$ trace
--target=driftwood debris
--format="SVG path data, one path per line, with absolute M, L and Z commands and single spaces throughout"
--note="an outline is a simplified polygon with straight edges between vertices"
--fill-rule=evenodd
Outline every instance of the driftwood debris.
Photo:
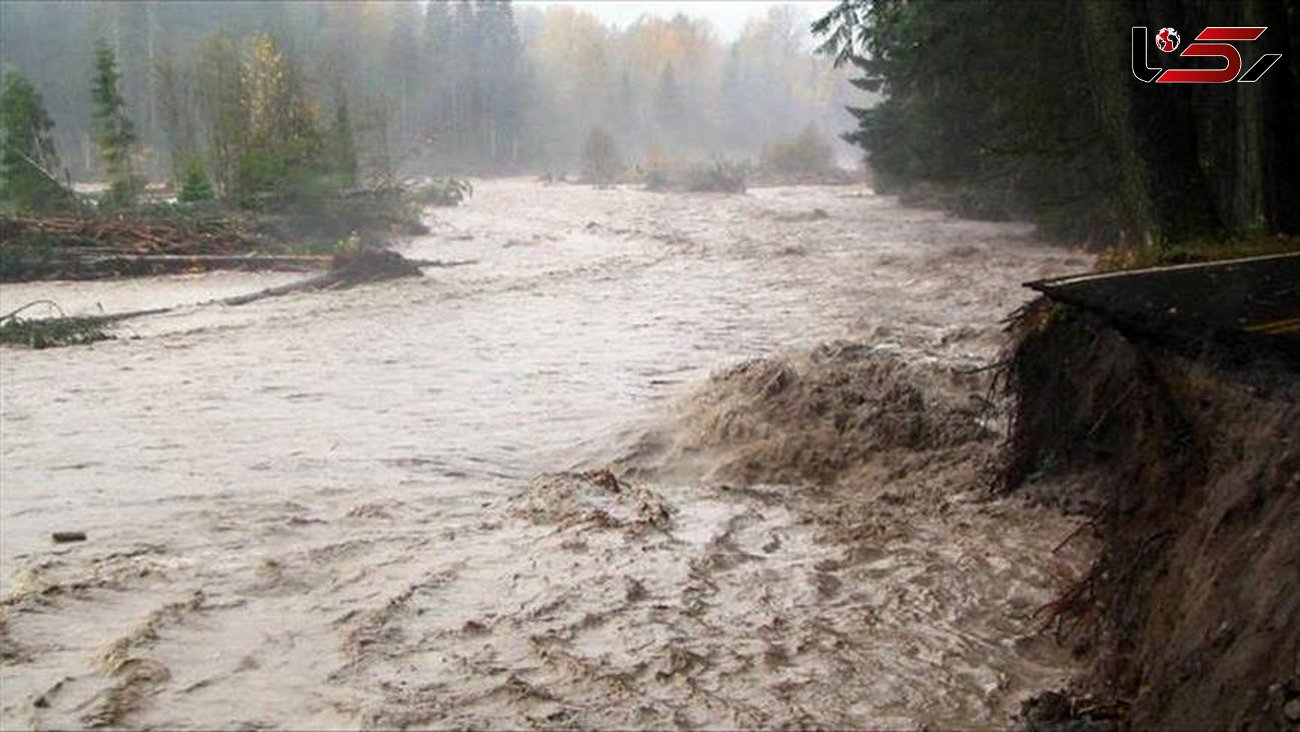
M 276 258 L 260 261 L 245 257 L 267 249 L 265 238 L 249 230 L 249 222 L 220 215 L 197 214 L 189 216 L 140 218 L 98 215 L 29 217 L 0 215 L 0 281 L 22 281 L 34 279 L 94 279 L 107 277 L 164 274 L 203 269 L 234 268 L 305 268 L 305 262 Z
M 233 254 L 250 251 L 262 244 L 256 237 L 241 230 L 233 220 L 220 217 L 196 218 L 192 220 L 138 220 L 122 216 L 45 216 L 38 218 L 7 215 L 0 224 L 0 243 L 8 243 L 24 235 L 41 234 L 54 236 L 65 242 L 79 242 L 84 245 L 110 248 L 124 254 Z M 82 247 L 74 245 L 69 248 L 78 249 Z
M 450 267 L 474 264 L 472 260 L 455 261 L 409 260 L 390 250 L 361 250 L 335 255 L 330 261 L 330 270 L 316 276 L 250 293 L 207 301 L 197 305 L 239 306 L 264 299 L 304 291 L 348 287 L 360 284 L 400 278 L 422 276 L 421 267 Z M 146 309 L 90 316 L 68 317 L 50 300 L 39 300 L 27 304 L 0 317 L 0 333 L 6 342 L 22 343 L 37 348 L 87 342 L 108 338 L 101 328 L 112 323 L 138 317 L 161 314 L 176 310 L 180 306 Z M 59 311 L 62 317 L 30 320 L 17 317 L 22 311 L 39 304 L 47 304 Z

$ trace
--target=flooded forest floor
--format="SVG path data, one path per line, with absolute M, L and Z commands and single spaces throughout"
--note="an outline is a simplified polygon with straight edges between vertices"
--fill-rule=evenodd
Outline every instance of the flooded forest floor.
M 988 368 L 1006 343 L 1002 320 L 1029 298 L 1022 281 L 1087 269 L 1088 257 L 1035 242 L 1026 226 L 959 221 L 938 212 L 906 209 L 854 187 L 760 188 L 742 196 L 664 194 L 507 180 L 484 182 L 464 207 L 437 211 L 400 252 L 413 259 L 476 260 L 477 265 L 349 289 L 296 293 L 239 306 L 188 306 L 285 284 L 297 274 L 226 272 L 90 282 L 64 281 L 0 285 L 0 311 L 44 297 L 71 315 L 179 306 L 165 313 L 117 323 L 115 340 L 46 351 L 6 349 L 0 362 L 0 726 L 281 727 L 869 727 L 1005 725 L 1030 693 L 1059 686 L 1080 669 L 1044 609 L 1085 576 L 1096 551 L 1081 518 L 986 492 L 1008 418 Z M 86 531 L 86 542 L 51 544 L 53 531 Z

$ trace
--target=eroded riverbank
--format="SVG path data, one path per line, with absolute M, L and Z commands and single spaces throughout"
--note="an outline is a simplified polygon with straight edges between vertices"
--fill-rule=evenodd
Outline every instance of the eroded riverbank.
M 1022 695 L 1071 674 L 1070 658 L 1039 633 L 1034 613 L 1086 563 L 1083 546 L 1052 551 L 1078 524 L 1048 511 L 970 500 L 980 456 L 994 444 L 997 427 L 925 471 L 924 491 L 910 463 L 868 465 L 831 485 L 769 486 L 766 473 L 708 480 L 709 444 L 691 452 L 705 465 L 655 464 L 618 489 L 561 471 L 593 470 L 643 447 L 647 435 L 676 435 L 672 412 L 711 372 L 753 357 L 801 353 L 841 337 L 944 371 L 984 366 L 1002 342 L 997 321 L 1027 298 L 1018 283 L 1087 266 L 1084 257 L 1035 243 L 1024 228 L 955 220 L 841 187 L 760 188 L 745 196 L 671 195 L 506 181 L 483 183 L 465 208 L 443 211 L 403 253 L 422 259 L 478 259 L 479 265 L 351 290 L 293 295 L 240 307 L 192 308 L 124 324 L 138 338 L 46 352 L 6 350 L 0 359 L 0 463 L 5 654 L 0 712 L 4 725 L 52 727 L 100 722 L 144 726 L 884 726 L 1003 723 Z M 53 293 L 67 307 L 121 310 L 267 286 L 267 275 L 220 274 L 117 282 L 2 286 L 0 309 Z M 939 380 L 920 396 L 957 404 L 983 395 L 983 383 Z M 51 546 L 49 531 L 87 530 L 86 544 Z

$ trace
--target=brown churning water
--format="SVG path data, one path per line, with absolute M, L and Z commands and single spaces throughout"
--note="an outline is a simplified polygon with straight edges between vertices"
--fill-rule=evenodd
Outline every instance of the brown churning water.
M 350 290 L 298 294 L 237 308 L 195 307 L 122 325 L 131 338 L 69 349 L 0 352 L 0 504 L 3 613 L 1 726 L 318 726 L 673 727 L 985 725 L 1005 722 L 1021 695 L 1070 675 L 1069 656 L 1038 634 L 1034 612 L 1086 558 L 1072 549 L 1051 553 L 1075 522 L 1024 506 L 963 500 L 977 482 L 973 465 L 945 468 L 954 492 L 939 505 L 865 499 L 841 486 L 722 485 L 661 464 L 619 484 L 574 475 L 624 457 L 649 434 L 666 434 L 710 373 L 752 357 L 803 352 L 839 337 L 866 342 L 909 364 L 951 369 L 987 364 L 1001 344 L 997 321 L 1026 298 L 1018 283 L 1086 267 L 1084 258 L 1036 243 L 1023 227 L 955 220 L 845 187 L 759 188 L 744 196 L 677 195 L 512 181 L 483 182 L 468 206 L 434 214 L 433 234 L 406 245 L 409 257 L 479 260 L 479 265 Z M 0 310 L 46 296 L 73 312 L 197 302 L 280 283 L 292 276 L 225 274 L 95 283 L 40 283 L 0 287 Z M 52 531 L 86 531 L 88 542 L 52 545 Z

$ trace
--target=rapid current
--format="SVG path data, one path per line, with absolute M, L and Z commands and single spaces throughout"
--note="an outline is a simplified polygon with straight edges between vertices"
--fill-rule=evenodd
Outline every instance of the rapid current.
M 1025 694 L 1059 683 L 1077 669 L 1038 612 L 1087 561 L 1087 547 L 1066 541 L 1078 520 L 1009 500 L 984 500 L 979 464 L 947 464 L 943 490 L 904 500 L 837 478 L 835 486 L 709 476 L 710 452 L 690 451 L 699 471 L 675 470 L 670 456 L 634 471 L 626 467 L 651 433 L 690 444 L 680 417 L 707 399 L 710 377 L 753 358 L 800 354 L 837 340 L 883 350 L 911 369 L 977 370 L 995 360 L 1004 337 L 998 322 L 1029 297 L 1021 282 L 1087 268 L 1086 256 L 1038 242 L 1024 225 L 966 221 L 902 206 L 859 187 L 764 187 L 739 196 L 666 194 L 506 180 L 482 182 L 466 206 L 428 212 L 431 233 L 400 245 L 409 258 L 477 260 L 416 279 L 277 297 L 238 307 L 195 306 L 121 323 L 116 340 L 43 351 L 0 349 L 0 727 L 52 728 L 103 725 L 141 727 L 891 727 L 1007 724 Z M 2 285 L 0 312 L 46 297 L 73 314 L 194 303 L 292 281 L 294 274 L 213 273 L 115 281 Z M 53 531 L 86 531 L 86 542 L 52 544 Z M 911 473 L 899 468 L 888 479 L 905 487 Z

